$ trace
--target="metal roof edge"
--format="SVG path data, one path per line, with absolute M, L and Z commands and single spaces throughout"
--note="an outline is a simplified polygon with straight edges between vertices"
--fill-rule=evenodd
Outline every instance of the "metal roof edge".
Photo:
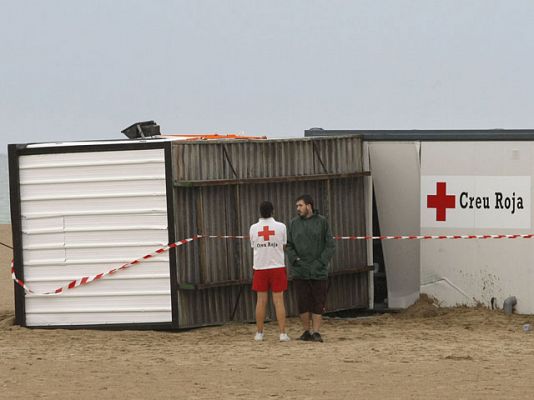
M 347 139 L 347 136 L 350 136 L 356 139 L 357 138 L 363 139 L 363 135 L 357 134 L 349 134 L 351 135 L 343 134 L 339 135 L 321 135 L 315 136 L 315 135 L 307 137 L 305 136 L 299 137 L 277 138 L 270 138 L 258 140 L 242 139 L 212 139 L 208 140 L 178 141 L 173 141 L 173 144 L 181 145 L 214 144 L 218 144 L 225 143 L 223 144 L 246 143 L 273 143 L 292 142 L 299 141 L 303 142 L 315 140 L 330 140 L 335 138 L 342 139 Z
M 220 139 L 198 140 L 179 140 L 172 138 L 158 136 L 145 139 L 102 139 L 75 141 L 47 142 L 18 143 L 9 145 L 16 146 L 18 150 L 27 149 L 63 148 L 68 147 L 100 146 L 119 145 L 151 144 L 155 143 L 170 142 L 181 144 L 226 143 L 251 143 L 305 141 L 316 140 L 327 140 L 337 136 L 344 138 L 348 136 L 359 137 L 363 137 L 363 135 L 357 134 L 346 134 L 333 135 L 329 134 L 325 135 L 309 137 L 304 136 L 300 137 L 277 138 L 257 139 Z
M 367 141 L 411 141 L 415 140 L 422 141 L 503 141 L 534 140 L 534 129 L 480 129 L 436 130 L 432 129 L 426 130 L 422 129 L 412 130 L 334 130 L 310 129 L 304 131 L 305 137 L 315 137 L 348 136 L 356 135 L 361 137 Z

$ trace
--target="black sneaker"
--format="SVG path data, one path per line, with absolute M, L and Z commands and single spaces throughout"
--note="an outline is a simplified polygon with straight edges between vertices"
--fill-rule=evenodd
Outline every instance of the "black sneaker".
M 323 340 L 319 332 L 314 332 L 311 336 L 311 340 L 315 342 L 323 342 Z
M 307 329 L 297 340 L 307 341 L 311 341 L 312 339 L 312 335 Z

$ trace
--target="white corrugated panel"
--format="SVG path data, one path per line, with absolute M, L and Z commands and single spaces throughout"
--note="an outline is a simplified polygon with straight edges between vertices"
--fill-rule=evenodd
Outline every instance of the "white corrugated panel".
M 20 179 L 24 269 L 25 282 L 37 292 L 51 291 L 65 285 L 71 280 L 104 272 L 152 252 L 168 242 L 165 166 L 164 149 L 105 151 L 20 156 Z M 171 297 L 168 253 L 157 257 L 103 279 L 58 295 L 26 295 L 26 322 L 27 326 L 112 324 L 121 323 L 158 323 L 171 321 Z

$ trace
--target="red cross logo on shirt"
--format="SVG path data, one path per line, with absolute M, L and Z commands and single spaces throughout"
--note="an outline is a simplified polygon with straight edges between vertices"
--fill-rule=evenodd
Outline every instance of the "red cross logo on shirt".
M 455 195 L 446 195 L 446 182 L 436 182 L 436 195 L 427 195 L 427 208 L 436 208 L 436 221 L 446 221 L 446 210 L 449 208 L 455 209 Z
M 273 230 L 269 230 L 269 227 L 264 225 L 263 230 L 258 233 L 258 236 L 263 236 L 264 240 L 264 241 L 268 241 L 270 237 L 270 235 L 274 235 L 275 233 L 275 231 Z

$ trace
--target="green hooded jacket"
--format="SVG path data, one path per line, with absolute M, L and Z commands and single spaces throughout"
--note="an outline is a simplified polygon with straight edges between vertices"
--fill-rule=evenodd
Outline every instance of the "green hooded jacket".
M 287 244 L 286 250 L 290 267 L 289 270 L 291 277 L 298 279 L 305 279 L 320 280 L 327 279 L 328 275 L 328 265 L 335 251 L 335 244 L 326 218 L 314 210 L 314 214 L 309 218 L 297 217 L 291 220 L 288 227 Z

